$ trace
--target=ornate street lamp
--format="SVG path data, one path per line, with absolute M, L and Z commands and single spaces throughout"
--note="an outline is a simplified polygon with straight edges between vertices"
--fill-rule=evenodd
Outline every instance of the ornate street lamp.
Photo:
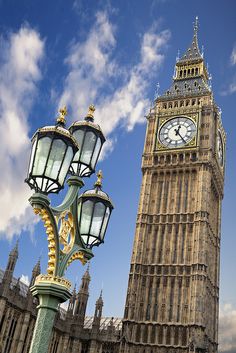
M 37 319 L 31 344 L 30 353 L 47 353 L 55 315 L 59 304 L 70 298 L 70 282 L 63 277 L 66 270 L 70 263 L 78 259 L 84 264 L 93 257 L 92 246 L 98 246 L 104 242 L 105 233 L 113 206 L 109 196 L 102 189 L 102 174 L 100 170 L 97 174 L 98 178 L 93 190 L 88 190 L 79 196 L 78 191 L 84 184 L 81 177 L 90 175 L 94 172 L 101 149 L 105 139 L 99 126 L 94 124 L 93 120 L 94 106 L 90 106 L 88 114 L 84 122 L 76 122 L 67 130 L 65 126 L 66 106 L 61 110 L 55 126 L 49 126 L 37 130 L 32 139 L 32 149 L 26 182 L 35 192 L 29 200 L 36 214 L 40 215 L 46 229 L 48 244 L 48 266 L 46 275 L 39 275 L 31 289 L 33 295 L 38 297 L 39 302 Z M 58 193 L 64 186 L 65 180 L 68 174 L 72 174 L 67 180 L 69 187 L 63 202 L 55 208 L 50 205 L 49 193 Z
M 75 155 L 71 165 L 70 172 L 81 177 L 86 177 L 91 175 L 95 170 L 96 165 L 102 146 L 105 141 L 105 138 L 101 130 L 99 125 L 94 124 L 94 119 L 93 115 L 96 108 L 92 105 L 90 105 L 88 113 L 84 120 L 85 121 L 78 121 L 72 124 L 69 129 L 72 135 L 76 140 L 80 147 L 79 151 Z

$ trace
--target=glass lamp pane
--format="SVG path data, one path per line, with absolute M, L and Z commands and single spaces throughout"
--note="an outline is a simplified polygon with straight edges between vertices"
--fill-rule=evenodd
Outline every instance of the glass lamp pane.
M 99 202 L 98 201 L 95 205 L 92 222 L 91 231 L 90 229 L 90 234 L 94 235 L 94 236 L 98 237 L 100 232 L 101 227 L 103 218 L 105 211 L 105 207 L 103 203 Z
M 103 223 L 100 236 L 102 240 L 104 237 L 106 229 L 110 214 L 110 210 L 109 207 L 107 207 L 106 212 Z
M 96 136 L 93 132 L 89 131 L 88 131 L 85 136 L 85 138 L 83 148 L 81 152 L 81 156 L 80 160 L 82 163 L 89 164 L 91 159 L 91 158 L 95 143 L 96 143 Z
M 82 145 L 83 145 L 84 135 L 84 130 L 76 130 L 73 134 L 73 136 L 76 140 L 79 146 L 79 150 L 78 151 L 75 155 L 73 159 L 73 161 L 78 162 L 80 157 Z
M 85 202 L 84 201 L 82 208 L 81 216 L 80 229 L 80 234 L 88 234 L 89 232 L 91 222 L 91 218 L 93 209 L 93 202 L 89 200 Z
M 73 157 L 73 150 L 71 146 L 68 146 L 64 160 L 60 171 L 59 178 L 59 183 L 62 185 L 64 182 L 65 178 L 67 174 Z
M 30 162 L 29 166 L 28 173 L 31 173 L 31 169 L 32 169 L 33 162 L 35 155 L 35 151 L 37 140 L 35 139 L 32 146 L 31 153 Z
M 91 162 L 91 166 L 94 170 L 95 169 L 95 165 L 97 161 L 98 156 L 101 148 L 101 139 L 99 138 L 98 137 L 97 141 L 94 151 L 93 156 Z
M 56 139 L 53 142 L 46 168 L 45 175 L 46 176 L 52 179 L 56 180 L 58 175 L 59 170 L 61 166 L 64 157 L 65 151 L 67 146 L 66 145 L 62 140 Z
M 44 172 L 51 144 L 52 139 L 48 137 L 44 137 L 40 139 L 39 139 L 36 152 L 35 160 L 32 173 L 34 175 L 42 175 Z

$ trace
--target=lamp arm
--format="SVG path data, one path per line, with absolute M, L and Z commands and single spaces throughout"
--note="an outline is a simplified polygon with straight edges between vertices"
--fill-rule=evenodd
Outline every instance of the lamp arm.
M 94 256 L 91 250 L 82 248 L 79 246 L 75 244 L 70 252 L 66 254 L 63 254 L 61 251 L 60 259 L 60 263 L 58 269 L 58 276 L 63 277 L 66 270 L 69 265 L 75 260 L 79 260 L 81 261 L 83 265 L 88 261 Z
M 79 189 L 83 187 L 85 185 L 84 184 L 83 180 L 79 177 L 75 176 L 71 176 L 67 181 L 69 188 L 65 197 L 62 203 L 59 205 L 55 207 L 51 207 L 52 213 L 53 211 L 54 216 L 58 216 L 63 212 L 67 210 L 68 210 L 75 200 L 78 194 Z

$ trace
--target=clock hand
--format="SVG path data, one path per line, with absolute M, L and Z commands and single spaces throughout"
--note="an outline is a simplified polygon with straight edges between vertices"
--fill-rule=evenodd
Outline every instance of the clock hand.
M 182 136 L 182 134 L 181 136 L 179 132 L 178 134 L 183 141 L 185 144 L 186 142 L 185 140 Z
M 175 133 L 175 135 L 176 137 L 179 133 L 179 131 L 181 127 L 181 125 L 179 125 L 177 129 L 174 129 Z
M 179 135 L 181 139 L 182 139 L 185 144 L 186 142 L 184 138 L 183 138 L 179 131 L 179 129 L 177 130 L 178 129 L 174 129 L 176 130 L 175 133 L 176 131 L 176 136 Z

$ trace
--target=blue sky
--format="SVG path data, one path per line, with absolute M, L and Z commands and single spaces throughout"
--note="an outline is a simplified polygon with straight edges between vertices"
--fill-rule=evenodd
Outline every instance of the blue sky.
M 27 201 L 30 191 L 24 183 L 31 136 L 38 127 L 52 124 L 59 106 L 67 104 L 69 112 L 68 124 L 84 116 L 90 103 L 96 106 L 95 119 L 100 124 L 108 139 L 99 167 L 104 172 L 104 191 L 108 192 L 113 200 L 115 207 L 107 233 L 105 244 L 94 251 L 95 256 L 91 263 L 91 280 L 88 314 L 93 314 L 95 301 L 102 286 L 104 295 L 104 316 L 122 316 L 133 240 L 141 177 L 140 165 L 145 133 L 145 118 L 154 97 L 156 86 L 159 81 L 161 93 L 170 86 L 177 52 L 183 53 L 191 42 L 195 16 L 199 15 L 199 46 L 204 45 L 204 56 L 213 78 L 212 85 L 216 101 L 222 110 L 222 119 L 227 135 L 227 164 L 222 219 L 221 267 L 221 348 L 225 351 L 236 348 L 236 285 L 233 279 L 236 266 L 235 253 L 236 242 L 233 222 L 235 215 L 234 199 L 236 194 L 235 185 L 235 143 L 236 53 L 236 4 L 234 0 L 221 1 L 217 0 L 199 1 L 177 0 L 113 1 L 77 0 L 25 1 L 0 0 L 1 21 L 0 26 L 0 170 L 0 197 L 1 217 L 0 222 L 1 246 L 0 267 L 5 268 L 8 252 L 20 236 L 20 256 L 15 275 L 31 277 L 31 270 L 41 254 L 42 258 L 42 271 L 46 269 L 47 244 L 43 226 L 32 213 Z M 78 261 L 68 270 L 67 277 L 78 284 L 85 269 Z M 86 183 L 84 190 L 90 187 L 95 179 L 94 175 Z M 53 197 L 53 203 L 59 202 L 57 197 Z

